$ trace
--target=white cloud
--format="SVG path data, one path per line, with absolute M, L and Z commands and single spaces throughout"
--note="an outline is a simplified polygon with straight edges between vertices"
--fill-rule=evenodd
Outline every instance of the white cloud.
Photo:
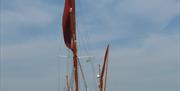
M 161 22 L 165 22 L 167 21 L 176 15 L 180 13 L 178 11 L 179 3 L 175 0 L 126 0 L 123 2 L 118 4 L 121 4 L 119 5 L 119 9 L 123 9 L 125 13 L 126 12 L 130 14 L 135 15 L 142 17 L 144 17 L 155 23 L 158 22 L 163 23 Z
M 146 36 L 141 39 L 142 40 L 138 47 L 132 47 L 130 46 L 123 48 L 117 45 L 118 41 L 115 43 L 111 44 L 110 50 L 110 54 L 108 84 L 108 89 L 118 91 L 118 90 L 129 91 L 135 90 L 140 91 L 146 91 L 148 87 L 149 91 L 175 91 L 177 83 L 176 84 L 177 77 L 179 73 L 177 73 L 177 63 L 179 59 L 179 45 L 178 34 L 167 35 L 159 34 L 155 34 L 153 33 Z M 132 18 L 128 19 L 129 17 L 138 18 L 132 15 L 136 15 L 141 19 L 146 19 L 143 21 L 150 21 L 152 25 L 156 25 L 156 23 L 159 28 L 156 30 L 163 28 L 162 26 L 166 25 L 167 22 L 177 14 L 177 4 L 175 1 L 165 0 L 126 0 L 119 2 L 117 1 L 115 8 L 111 7 L 112 11 L 108 11 L 105 9 L 111 8 L 107 5 L 115 5 L 111 1 L 105 0 L 106 1 L 101 0 L 96 2 L 87 3 L 92 9 L 90 13 L 88 13 L 88 9 L 86 14 L 91 14 L 84 17 L 82 17 L 83 19 L 88 17 L 87 22 L 80 24 L 80 29 L 94 32 L 90 37 L 91 38 L 90 42 L 95 44 L 101 42 L 115 39 L 119 39 L 123 37 L 132 37 L 129 28 L 134 28 L 134 31 L 138 31 L 135 26 L 131 25 Z M 3 54 L 2 57 L 3 61 L 14 61 L 21 60 L 25 61 L 38 60 L 55 60 L 59 59 L 59 54 L 65 50 L 65 47 L 63 42 L 58 41 L 58 39 L 44 38 L 48 36 L 41 36 L 41 38 L 37 38 L 27 42 L 19 44 L 14 44 L 2 46 L 2 50 Z M 19 11 L 6 11 L 0 15 L 6 18 L 3 21 L 5 25 L 10 25 L 18 22 L 18 26 L 24 23 L 29 24 L 38 25 L 38 26 L 42 24 L 42 26 L 48 25 L 53 19 L 54 15 L 51 15 L 50 12 L 43 9 L 43 7 L 47 6 L 36 7 L 26 8 Z M 99 48 L 94 50 L 90 50 L 90 54 L 96 57 L 95 62 L 102 62 L 105 46 L 104 44 L 104 48 Z M 27 79 L 19 80 L 23 83 L 19 83 L 15 86 L 19 87 L 25 82 L 29 82 L 28 86 L 19 90 L 28 88 L 32 84 L 37 81 L 35 80 L 32 82 Z M 97 23 L 91 26 L 88 20 L 93 18 L 96 19 L 101 21 L 103 24 L 96 25 Z M 16 85 L 17 80 L 11 77 L 12 81 L 5 80 L 9 82 L 15 82 L 5 86 L 11 86 L 12 88 L 15 83 Z M 47 81 L 43 82 L 49 85 L 51 81 Z M 59 50 L 59 46 L 63 46 L 63 50 Z M 32 73 L 36 71 L 36 69 L 32 69 Z M 83 32 L 84 37 L 87 37 L 85 33 Z M 58 66 L 54 64 L 53 67 Z M 98 45 L 92 45 L 96 47 Z M 39 89 L 43 89 L 40 86 Z M 65 66 L 62 70 L 64 71 Z M 37 87 L 33 85 L 32 87 Z M 6 66 L 10 68 L 12 67 Z M 14 69 L 17 71 L 18 69 Z M 103 3 L 100 2 L 103 1 Z M 38 83 L 41 84 L 41 82 Z
M 61 49 L 57 46 L 59 45 L 59 41 L 47 38 L 43 37 L 45 38 L 38 38 L 35 40 L 34 40 L 27 42 L 19 44 L 9 45 L 4 45 L 0 46 L 2 47 L 2 60 L 7 61 L 22 60 L 27 61 L 25 60 L 30 61 L 35 59 L 38 60 L 44 60 L 53 59 L 57 59 L 59 54 L 58 55 L 58 50 Z
M 112 83 L 117 82 L 116 84 L 120 84 L 113 87 L 126 91 L 133 90 L 129 88 L 133 88 L 137 90 L 143 89 L 144 90 L 148 88 L 151 90 L 155 90 L 156 89 L 168 91 L 167 89 L 163 89 L 161 86 L 157 87 L 156 85 L 162 84 L 162 86 L 169 86 L 168 89 L 170 89 L 174 91 L 177 90 L 177 83 L 178 77 L 180 74 L 178 71 L 178 64 L 180 59 L 179 55 L 180 55 L 179 51 L 179 47 L 180 43 L 179 44 L 178 34 L 170 35 L 163 35 L 153 34 L 146 38 L 143 43 L 141 47 L 137 48 L 116 49 L 114 49 L 110 50 L 111 55 L 110 60 L 110 74 L 109 79 Z M 120 79 L 117 81 L 111 78 L 116 78 Z M 109 87 L 110 89 L 114 89 L 110 86 Z M 121 85 L 121 88 L 116 87 Z M 132 84 L 130 83 L 136 83 L 136 85 Z M 120 69 L 121 70 L 116 70 L 116 69 Z M 122 86 L 126 86 L 127 87 L 122 87 Z M 173 84 L 175 85 L 170 85 Z
M 23 3 L 21 0 L 15 0 L 13 4 L 11 3 L 9 7 L 13 7 L 15 9 L 2 9 L 0 14 L 1 18 L 1 22 L 3 27 L 20 27 L 21 29 L 22 25 L 33 26 L 46 26 L 52 22 L 56 17 L 55 16 L 55 12 L 58 8 L 57 6 L 49 5 L 45 3 L 40 3 L 40 1 L 32 2 L 28 1 Z
M 30 25 L 40 25 L 38 26 L 42 25 L 44 26 L 51 23 L 53 17 L 49 14 L 47 13 L 49 12 L 45 12 L 41 10 L 39 10 L 36 8 L 37 9 L 33 9 L 22 11 L 6 11 L 2 12 L 1 16 L 2 18 L 1 23 L 2 21 L 3 27 L 5 26 L 9 27 L 8 26 L 10 27 L 15 26 L 21 27 L 21 25 L 25 25 L 23 24 Z
M 134 89 L 139 91 L 140 90 L 145 91 L 148 87 L 148 91 L 152 91 L 152 90 L 156 91 L 158 88 L 158 91 L 170 91 L 168 90 L 176 91 L 178 86 L 177 81 L 179 78 L 180 73 L 178 72 L 180 56 L 179 46 L 180 46 L 179 38 L 180 34 L 173 34 L 169 35 L 165 34 L 158 34 L 152 33 L 154 34 L 151 34 L 145 38 L 143 38 L 141 42 L 143 42 L 137 47 L 135 47 L 131 46 L 123 48 L 119 47 L 113 47 L 118 45 L 116 44 L 111 44 L 110 51 L 109 69 L 108 84 L 108 89 L 111 90 L 119 90 L 130 91 Z M 102 63 L 104 54 L 105 45 L 104 44 L 104 48 L 100 48 L 93 50 L 88 51 L 93 55 L 91 56 L 95 57 L 94 60 L 95 63 Z
M 111 1 L 103 0 L 99 0 L 95 2 L 94 2 L 87 0 L 88 1 L 83 1 L 83 5 L 81 2 L 81 7 L 77 9 L 79 14 L 81 10 L 83 14 L 78 17 L 78 22 L 76 23 L 79 23 L 78 30 L 80 30 L 87 32 L 91 32 L 90 37 L 90 42 L 95 43 L 96 43 L 108 40 L 124 39 L 129 38 L 138 38 L 133 36 L 141 36 L 145 35 L 146 37 L 150 33 L 161 31 L 169 22 L 170 21 L 179 14 L 178 10 L 179 4 L 180 3 L 175 0 L 123 0 L 117 1 L 113 0 Z M 86 35 L 88 33 L 84 33 L 80 36 Z M 84 5 L 85 9 L 81 9 Z
M 156 85 L 161 84 L 163 85 L 161 86 L 169 86 L 168 89 L 173 90 L 175 89 L 177 83 L 176 82 L 178 73 L 177 72 L 177 63 L 179 59 L 178 45 L 180 45 L 178 41 L 178 34 L 170 35 L 165 35 L 153 34 L 146 38 L 145 38 L 141 46 L 137 48 L 124 48 L 126 49 L 119 48 L 115 48 L 111 44 L 110 51 L 109 69 L 108 82 L 108 89 L 129 91 L 130 90 L 134 89 L 139 90 L 144 90 L 148 88 L 151 88 L 151 90 L 159 89 L 162 90 L 163 88 L 156 86 Z M 58 59 L 59 51 L 59 46 L 62 46 L 57 40 L 44 38 L 43 39 L 39 39 L 28 43 L 3 47 L 4 52 L 3 55 L 3 60 L 6 61 L 29 60 L 27 61 L 34 60 L 45 60 L 49 60 L 53 61 Z M 101 63 L 103 58 L 104 50 L 105 46 L 104 48 L 100 48 L 99 50 L 90 50 L 90 54 L 91 53 L 96 57 L 94 61 L 96 63 Z M 28 81 L 29 83 L 29 80 L 24 79 L 20 82 Z M 33 82 L 26 84 L 31 84 L 37 81 L 33 80 Z M 57 64 L 54 64 L 53 68 L 57 66 Z M 5 85 L 10 86 L 14 83 L 10 84 Z M 5 83 L 10 82 L 8 79 Z M 31 72 L 36 73 L 36 70 Z M 136 85 L 135 85 L 131 83 L 136 83 Z M 50 82 L 43 80 L 46 82 Z M 153 84 L 157 84 L 155 85 L 151 85 Z M 37 87 L 35 86 L 33 85 L 33 87 Z M 29 88 L 28 86 L 25 88 Z M 116 85 L 113 84 L 115 83 Z M 16 85 L 19 86 L 21 85 Z
M 30 40 L 34 38 L 34 36 L 40 37 L 38 36 L 41 35 L 46 34 L 48 35 L 54 33 L 49 33 L 50 27 L 52 27 L 53 25 L 53 29 L 51 28 L 53 30 L 58 27 L 60 26 L 60 16 L 63 13 L 59 12 L 62 8 L 61 8 L 62 6 L 61 5 L 59 6 L 47 3 L 48 2 L 41 2 L 41 0 L 30 1 L 26 0 L 15 0 L 11 2 L 6 1 L 2 1 L 3 4 L 2 7 L 0 14 L 1 22 L 1 40 L 3 44 L 10 44 L 20 42 L 18 43 L 23 42 L 30 39 Z M 54 24 L 55 22 L 57 25 L 58 26 L 54 28 Z M 22 40 L 20 37 L 22 37 L 23 36 Z M 59 22 L 57 22 L 58 20 Z

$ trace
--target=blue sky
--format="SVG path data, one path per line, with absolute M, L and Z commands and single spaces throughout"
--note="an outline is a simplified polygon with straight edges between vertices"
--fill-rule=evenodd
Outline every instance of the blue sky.
M 111 45 L 110 52 L 108 87 L 107 86 L 108 91 L 178 91 L 180 88 L 178 85 L 180 84 L 179 62 L 180 48 L 180 24 L 180 14 L 179 10 L 180 4 L 180 0 L 76 0 L 77 12 L 77 28 L 79 44 L 79 49 L 82 50 L 78 55 L 92 55 L 95 63 L 101 63 L 103 58 L 103 53 L 105 48 L 108 43 Z M 1 0 L 0 25 L 1 33 L 1 62 L 0 66 L 1 70 L 1 91 L 59 91 L 63 91 L 64 82 L 65 64 L 66 63 L 63 58 L 59 57 L 61 55 L 66 55 L 65 48 L 62 37 L 61 17 L 63 12 L 64 0 Z M 58 78 L 59 71 L 62 77 Z M 88 48 L 88 52 L 84 51 Z M 91 73 L 86 73 L 91 76 Z

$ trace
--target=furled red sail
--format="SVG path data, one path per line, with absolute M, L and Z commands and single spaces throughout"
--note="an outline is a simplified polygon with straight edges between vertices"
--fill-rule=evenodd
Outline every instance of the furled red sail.
M 101 75 L 101 78 L 103 78 L 104 74 L 105 68 L 107 65 L 108 58 L 109 48 L 109 44 L 106 49 L 106 50 L 104 58 L 104 62 Z
M 75 4 L 74 0 L 65 0 L 65 4 L 63 17 L 62 24 L 63 29 L 64 41 L 66 45 L 69 49 L 73 49 L 73 40 L 74 42 L 76 38 L 75 31 L 75 6 L 74 2 Z
M 106 91 L 106 79 L 107 79 L 107 70 L 108 70 L 108 54 L 109 54 L 109 44 L 106 49 L 105 56 L 104 56 L 104 64 L 103 65 L 102 71 L 100 76 L 100 91 Z M 105 78 L 104 78 L 104 72 L 105 72 Z M 104 87 L 104 90 L 103 90 Z M 104 80 L 105 80 L 105 81 Z M 105 82 L 105 83 L 104 83 Z

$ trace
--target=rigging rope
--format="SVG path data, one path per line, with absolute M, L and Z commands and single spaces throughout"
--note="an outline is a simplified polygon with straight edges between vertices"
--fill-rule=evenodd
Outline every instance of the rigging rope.
M 86 80 L 84 74 L 80 61 L 78 60 L 79 65 L 80 69 L 83 79 L 86 90 L 87 91 L 88 91 L 88 88 Z

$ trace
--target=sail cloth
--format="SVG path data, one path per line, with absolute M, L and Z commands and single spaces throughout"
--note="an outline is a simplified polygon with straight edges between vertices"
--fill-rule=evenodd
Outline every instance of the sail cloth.
M 104 57 L 104 62 L 101 75 L 101 78 L 103 78 L 105 69 L 105 67 L 107 67 L 108 56 L 109 52 L 109 44 L 106 49 L 106 51 Z
M 73 48 L 73 44 L 76 39 L 75 30 L 75 1 L 73 0 L 65 0 L 65 3 L 63 16 L 62 23 L 63 31 L 64 41 L 67 47 L 72 50 Z
M 106 91 L 107 70 L 108 70 L 108 55 L 109 55 L 109 45 L 107 46 L 106 51 L 104 56 L 104 64 L 103 65 L 102 71 L 100 76 L 100 91 Z M 104 72 L 105 72 L 105 78 L 104 78 Z M 103 90 L 104 87 L 104 90 Z M 105 81 L 104 80 L 105 80 Z M 105 82 L 105 83 L 104 83 Z

